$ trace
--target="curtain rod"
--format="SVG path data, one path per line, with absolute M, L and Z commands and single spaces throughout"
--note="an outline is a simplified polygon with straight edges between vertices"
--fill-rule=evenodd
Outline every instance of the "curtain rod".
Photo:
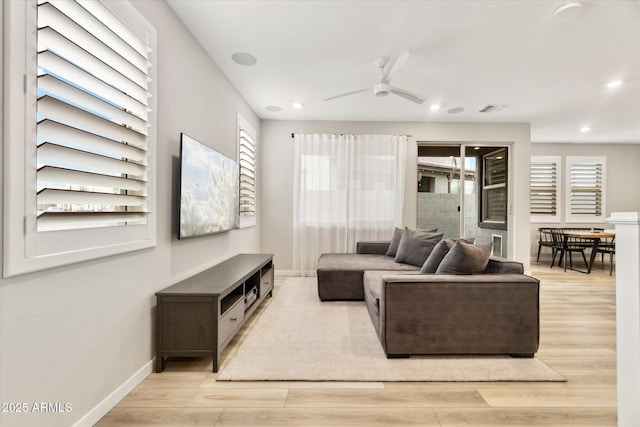
M 338 134 L 329 134 L 332 135 L 344 136 L 347 135 L 358 135 L 356 134 L 345 134 L 342 133 Z M 411 135 L 405 134 L 401 134 L 398 136 L 404 136 L 410 139 Z M 291 133 L 291 138 L 294 138 L 295 134 L 296 133 Z

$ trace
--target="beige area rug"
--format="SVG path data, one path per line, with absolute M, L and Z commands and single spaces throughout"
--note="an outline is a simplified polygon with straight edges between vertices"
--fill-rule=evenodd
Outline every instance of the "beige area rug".
M 317 296 L 316 278 L 288 278 L 282 286 L 274 291 L 273 299 L 233 357 L 218 375 L 218 381 L 283 381 L 290 380 L 313 381 L 566 381 L 563 377 L 536 358 L 528 359 L 505 356 L 458 357 L 454 356 L 416 356 L 406 359 L 387 359 L 369 316 L 364 302 L 321 302 Z

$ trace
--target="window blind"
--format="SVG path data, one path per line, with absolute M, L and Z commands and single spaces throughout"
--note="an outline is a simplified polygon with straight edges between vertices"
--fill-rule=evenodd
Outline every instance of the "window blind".
M 240 176 L 240 216 L 255 216 L 256 185 L 256 140 L 244 129 L 240 127 L 239 136 L 239 154 Z
M 558 204 L 558 167 L 557 162 L 550 161 L 548 162 L 540 162 L 532 161 L 530 169 L 530 214 L 538 216 L 556 216 Z
M 569 168 L 570 191 L 569 200 L 569 205 L 570 215 L 574 216 L 591 217 L 600 217 L 604 215 L 603 202 L 603 163 L 595 161 L 575 161 L 570 163 Z
M 37 11 L 37 231 L 43 231 L 144 224 L 148 214 L 148 164 L 150 97 L 150 45 L 130 30 L 100 2 L 39 0 Z

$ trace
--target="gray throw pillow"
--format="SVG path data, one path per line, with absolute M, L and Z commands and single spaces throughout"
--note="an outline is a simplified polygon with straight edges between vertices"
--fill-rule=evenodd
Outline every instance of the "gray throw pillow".
M 422 267 L 420 271 L 421 274 L 431 274 L 436 273 L 438 267 L 442 261 L 449 251 L 457 241 L 461 241 L 466 243 L 473 244 L 474 242 L 474 238 L 468 238 L 464 239 L 445 239 L 438 243 L 425 262 Z
M 492 247 L 492 243 L 486 244 L 476 245 L 458 241 L 452 247 L 442 260 L 436 271 L 436 274 L 480 274 L 484 272 L 487 266 L 491 252 Z
M 438 242 L 442 240 L 444 233 L 427 233 L 416 230 L 411 230 L 405 227 L 400 240 L 395 258 L 395 262 L 409 264 L 421 267 L 429 256 Z
M 389 246 L 385 254 L 387 256 L 395 257 L 396 256 L 399 244 L 403 231 L 401 228 L 394 228 L 394 233 Z M 438 228 L 437 227 L 432 229 L 417 229 L 423 232 L 433 233 L 437 232 Z
M 394 233 L 389 246 L 386 253 L 384 254 L 387 256 L 395 257 L 397 253 L 398 247 L 403 231 L 402 229 L 396 227 L 394 230 Z
M 455 242 L 449 238 L 445 240 L 441 240 L 435 247 L 423 265 L 420 271 L 421 274 L 431 274 L 435 273 L 438 267 L 443 259 L 447 254 Z

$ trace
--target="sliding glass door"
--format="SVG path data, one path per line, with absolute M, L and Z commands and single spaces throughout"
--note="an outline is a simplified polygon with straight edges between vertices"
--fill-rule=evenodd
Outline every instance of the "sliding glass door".
M 418 164 L 417 227 L 423 229 L 437 229 L 444 234 L 444 238 L 472 238 L 482 243 L 492 242 L 494 246 L 494 254 L 502 256 L 507 255 L 507 218 L 508 148 L 499 146 L 484 146 L 473 144 L 442 145 L 431 143 L 418 143 Z

